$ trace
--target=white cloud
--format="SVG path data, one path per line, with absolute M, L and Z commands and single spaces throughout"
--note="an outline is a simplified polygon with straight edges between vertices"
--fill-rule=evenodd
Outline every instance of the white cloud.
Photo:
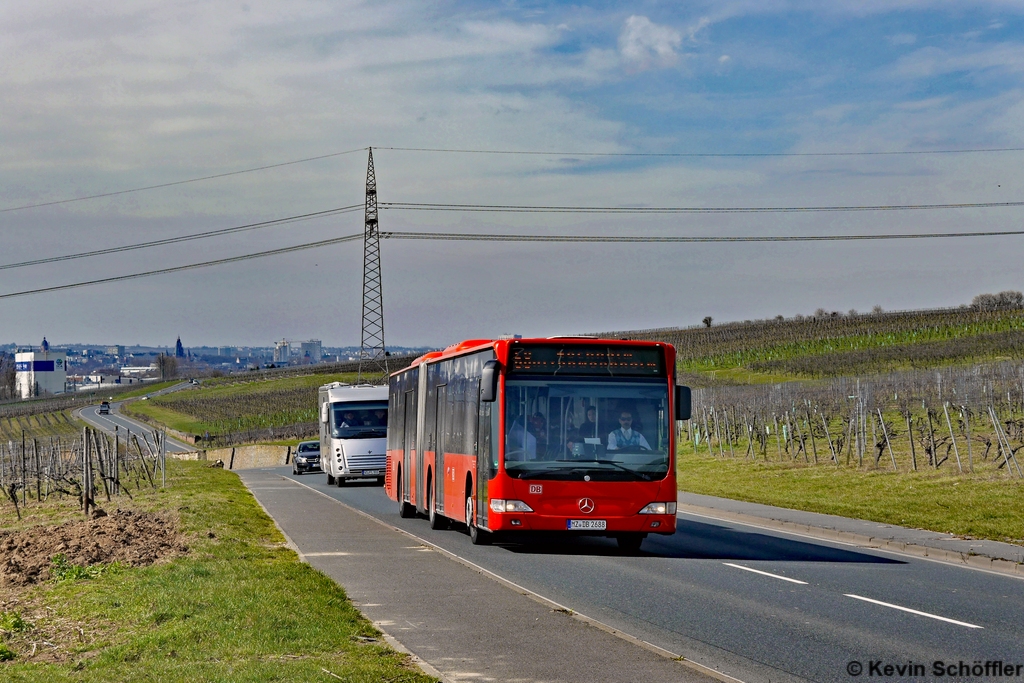
M 911 45 L 915 43 L 917 39 L 915 34 L 902 33 L 888 36 L 889 43 L 897 46 L 902 45 Z
M 676 63 L 678 59 L 677 49 L 681 46 L 682 37 L 678 31 L 669 27 L 655 24 L 646 17 L 633 15 L 626 20 L 619 38 L 619 47 L 622 58 L 633 68 L 640 70 L 656 67 L 668 67 Z
M 927 47 L 919 49 L 897 61 L 892 72 L 896 77 L 915 78 L 928 78 L 955 72 L 967 72 L 978 73 L 986 71 L 997 71 L 1012 73 L 1024 72 L 1024 45 L 1006 42 L 979 47 L 965 52 L 954 52 L 935 47 Z

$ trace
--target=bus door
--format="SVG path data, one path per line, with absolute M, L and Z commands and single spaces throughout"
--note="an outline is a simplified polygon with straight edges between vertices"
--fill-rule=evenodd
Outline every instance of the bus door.
M 435 502 L 435 506 L 443 515 L 445 510 L 444 481 L 446 474 L 444 466 L 444 454 L 446 446 L 445 433 L 446 429 L 447 395 L 448 385 L 437 385 L 435 399 L 435 449 L 434 472 L 432 484 L 434 492 L 434 500 L 441 503 L 439 508 Z
M 413 389 L 405 392 L 404 415 L 404 449 L 402 471 L 402 491 L 398 493 L 402 496 L 402 500 L 406 500 L 415 503 L 410 496 L 412 488 L 411 479 L 414 475 L 415 470 L 412 466 L 412 454 L 416 449 L 416 435 L 417 431 L 416 416 L 416 393 Z

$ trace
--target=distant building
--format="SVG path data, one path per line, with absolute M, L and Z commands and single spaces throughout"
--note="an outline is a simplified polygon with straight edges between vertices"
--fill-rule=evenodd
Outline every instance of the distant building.
M 66 387 L 66 379 L 67 355 L 66 351 L 51 350 L 45 337 L 38 351 L 25 351 L 16 353 L 15 358 L 16 382 L 16 392 L 24 399 L 36 396 L 65 393 Z
M 185 358 L 185 352 L 179 335 L 176 342 L 175 353 L 175 357 L 180 358 Z
M 273 358 L 273 363 L 288 363 L 290 358 L 290 342 L 283 339 L 280 341 L 275 343 Z
M 122 345 L 114 345 L 106 347 L 105 351 L 106 355 L 114 356 L 119 358 L 124 357 L 125 353 L 125 347 Z
M 309 362 L 315 363 L 319 363 L 323 356 L 321 341 L 319 340 L 309 340 L 300 344 L 300 353 L 303 358 L 308 358 Z
M 235 354 L 235 350 L 234 347 L 228 347 L 217 347 L 217 356 L 231 356 Z

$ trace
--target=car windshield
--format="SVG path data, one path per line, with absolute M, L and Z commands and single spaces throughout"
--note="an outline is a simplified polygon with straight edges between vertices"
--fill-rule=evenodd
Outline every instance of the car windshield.
M 319 443 L 300 443 L 298 449 L 298 453 L 308 453 L 319 452 Z
M 370 402 L 331 403 L 332 415 L 332 436 L 336 438 L 353 439 L 386 437 L 387 421 L 387 401 L 374 401 Z
M 669 464 L 669 442 L 668 393 L 666 383 L 581 382 L 515 381 L 506 381 L 505 408 L 505 470 L 511 476 L 524 479 L 582 480 L 609 481 L 658 481 L 667 475 Z

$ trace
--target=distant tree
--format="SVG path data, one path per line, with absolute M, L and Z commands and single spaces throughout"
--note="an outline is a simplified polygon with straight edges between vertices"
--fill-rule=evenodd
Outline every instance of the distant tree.
M 884 309 L 879 305 L 875 305 L 872 309 L 872 313 L 876 315 L 878 315 L 884 312 Z
M 827 316 L 828 312 L 823 308 L 817 308 L 814 314 L 815 319 L 816 318 L 823 318 Z
M 847 315 L 850 317 L 857 317 L 859 314 L 857 310 L 855 309 L 850 309 Z
M 1024 294 L 1018 291 L 1004 291 L 997 294 L 981 294 L 975 297 L 972 302 L 972 306 L 977 310 L 984 311 L 993 310 L 1014 309 L 1024 307 Z
M 775 317 L 775 320 L 778 322 L 783 322 L 784 320 L 784 316 L 780 314 Z
M 705 326 L 705 327 L 710 328 L 712 324 L 712 320 L 713 320 L 711 316 L 705 316 L 702 321 Z
M 161 353 L 156 358 L 156 364 L 161 380 L 173 378 L 177 375 L 177 358 Z

